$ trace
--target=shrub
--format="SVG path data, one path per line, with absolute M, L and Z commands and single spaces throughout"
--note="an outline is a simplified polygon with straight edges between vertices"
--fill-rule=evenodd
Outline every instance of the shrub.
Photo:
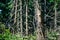
M 60 34 L 56 32 L 48 32 L 47 34 L 48 40 L 57 40 L 57 36 Z

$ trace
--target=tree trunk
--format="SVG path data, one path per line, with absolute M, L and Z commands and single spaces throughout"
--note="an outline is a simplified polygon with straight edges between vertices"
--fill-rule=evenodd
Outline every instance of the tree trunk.
M 26 1 L 26 35 L 28 35 L 28 6 Z
M 54 18 L 55 22 L 54 28 L 56 32 L 57 26 L 57 12 L 56 3 L 57 5 L 56 0 L 55 1 L 55 8 L 54 6 L 55 12 L 55 20 Z
M 17 12 L 16 16 L 17 14 L 17 22 L 16 20 L 17 24 L 17 30 L 18 34 L 20 30 L 19 27 L 19 12 Z
M 15 0 L 15 12 L 14 21 L 14 25 L 16 23 L 16 19 L 17 7 L 17 0 Z
M 40 10 L 41 8 L 41 6 L 40 6 L 39 7 L 38 1 L 39 0 L 35 0 L 35 18 L 36 22 L 37 32 L 36 37 L 37 35 L 37 40 L 44 40 L 43 34 L 42 31 L 42 25 L 41 21 L 42 23 L 41 16 L 41 10 L 40 11 L 39 8 L 40 7 Z
M 21 36 L 23 36 L 22 33 L 23 35 L 23 31 L 22 20 L 22 0 L 20 0 L 20 24 L 21 32 Z

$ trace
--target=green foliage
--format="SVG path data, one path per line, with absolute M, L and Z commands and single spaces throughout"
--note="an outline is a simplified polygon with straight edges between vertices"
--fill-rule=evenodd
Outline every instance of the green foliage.
M 4 24 L 0 22 L 0 33 L 3 33 L 5 30 L 5 25 Z
M 19 33 L 12 35 L 14 34 L 10 33 L 9 29 L 5 29 L 5 32 L 2 34 L 0 34 L 0 40 L 36 40 L 36 36 L 31 35 L 27 36 L 21 37 Z
M 49 0 L 49 2 L 54 2 L 54 0 Z
M 5 4 L 1 3 L 0 2 L 0 7 L 5 7 Z
M 55 2 L 60 3 L 60 0 L 49 0 L 50 3 L 53 2 L 57 1 Z
M 0 35 L 0 40 L 3 40 L 4 38 L 4 40 L 8 38 L 9 38 L 10 34 L 9 30 L 7 29 L 5 29 L 5 32 L 1 34 Z
M 11 10 L 13 6 L 13 0 L 10 0 L 6 5 L 6 9 L 7 9 Z
M 4 29 L 5 27 L 5 25 L 4 24 L 0 22 L 0 29 Z
M 32 40 L 36 40 L 36 36 L 30 35 L 29 34 L 29 39 Z
M 60 34 L 56 32 L 48 32 L 47 36 L 48 38 L 48 40 L 56 40 L 58 35 Z
M 2 10 L 1 14 L 0 15 L 0 21 L 3 22 L 1 21 L 6 22 L 6 19 L 7 21 L 9 14 L 10 16 L 10 12 L 13 6 L 13 0 L 7 0 L 3 1 L 1 0 L 0 3 L 0 10 Z

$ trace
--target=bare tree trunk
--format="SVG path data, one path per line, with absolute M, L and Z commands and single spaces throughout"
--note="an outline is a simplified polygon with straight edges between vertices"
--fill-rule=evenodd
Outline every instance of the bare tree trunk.
M 20 24 L 21 32 L 21 36 L 23 36 L 22 33 L 23 35 L 23 31 L 22 20 L 22 0 L 20 0 Z
M 36 37 L 37 35 L 37 40 L 44 40 L 44 39 L 42 31 L 42 24 L 41 21 L 42 23 L 41 16 L 41 10 L 40 11 L 39 8 L 40 6 L 40 10 L 41 8 L 41 7 L 40 5 L 39 7 L 38 0 L 35 0 L 35 18 L 36 16 L 35 20 L 36 20 L 37 32 Z
M 14 25 L 16 23 L 16 19 L 17 7 L 17 0 L 15 0 L 15 12 L 14 21 Z
M 36 32 L 36 29 L 35 26 L 36 28 L 35 23 L 35 18 L 33 16 L 33 21 L 34 33 Z
M 55 13 L 55 20 L 54 18 L 55 22 L 54 29 L 56 30 L 54 30 L 56 33 L 57 29 L 59 34 L 57 36 L 57 40 L 60 40 L 60 33 L 59 29 L 60 31 L 60 26 L 57 27 L 57 16 L 58 18 L 57 13 L 58 15 L 57 8 L 57 1 L 55 0 L 55 7 L 54 5 Z
M 16 20 L 17 24 L 17 30 L 18 34 L 20 30 L 19 29 L 19 12 L 17 12 L 16 16 L 17 14 L 17 22 Z
M 26 35 L 28 35 L 28 7 L 27 2 L 29 1 L 26 1 Z
M 55 1 L 55 9 L 54 7 L 55 11 L 55 20 L 54 18 L 55 22 L 55 25 L 54 26 L 56 32 L 57 26 L 57 12 L 56 3 L 57 5 L 56 0 Z

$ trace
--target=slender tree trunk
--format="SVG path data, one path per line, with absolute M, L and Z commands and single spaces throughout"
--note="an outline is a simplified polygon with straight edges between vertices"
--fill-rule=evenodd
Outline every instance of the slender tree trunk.
M 16 16 L 17 14 L 17 22 L 16 20 L 17 24 L 17 31 L 19 34 L 19 12 L 17 12 Z
M 41 7 L 40 5 L 39 7 L 38 0 L 35 0 L 35 18 L 36 16 L 35 20 L 36 20 L 37 32 L 36 37 L 37 35 L 37 40 L 44 40 L 44 39 L 42 31 L 42 24 L 41 21 L 42 23 L 41 16 L 41 10 L 40 11 L 39 8 L 40 6 L 40 10 L 41 8 Z
M 22 0 L 20 0 L 20 24 L 21 32 L 21 36 L 23 36 L 22 33 L 23 35 L 23 31 L 22 20 Z
M 26 1 L 26 35 L 28 35 L 28 4 L 27 6 L 28 2 L 27 4 L 28 1 Z
M 35 18 L 33 16 L 33 21 L 34 33 L 36 32 L 36 29 L 35 26 L 36 28 L 35 23 Z
M 14 25 L 16 23 L 16 19 L 17 7 L 17 0 L 15 0 L 15 12 L 14 21 Z
M 58 30 L 60 30 L 60 29 L 58 29 L 57 24 L 57 13 L 58 15 L 57 8 L 57 1 L 55 0 L 55 7 L 54 5 L 55 13 L 55 20 L 54 18 L 55 22 L 55 26 L 54 24 L 55 31 L 54 29 L 55 33 L 57 29 Z M 58 35 L 57 40 L 60 40 L 60 35 L 60 31 L 58 31 L 59 35 L 58 33 L 57 37 Z
M 56 0 L 55 1 L 55 8 L 54 6 L 55 12 L 55 19 L 54 19 L 55 21 L 55 25 L 54 26 L 56 32 L 57 26 L 57 12 L 56 3 L 57 5 Z

